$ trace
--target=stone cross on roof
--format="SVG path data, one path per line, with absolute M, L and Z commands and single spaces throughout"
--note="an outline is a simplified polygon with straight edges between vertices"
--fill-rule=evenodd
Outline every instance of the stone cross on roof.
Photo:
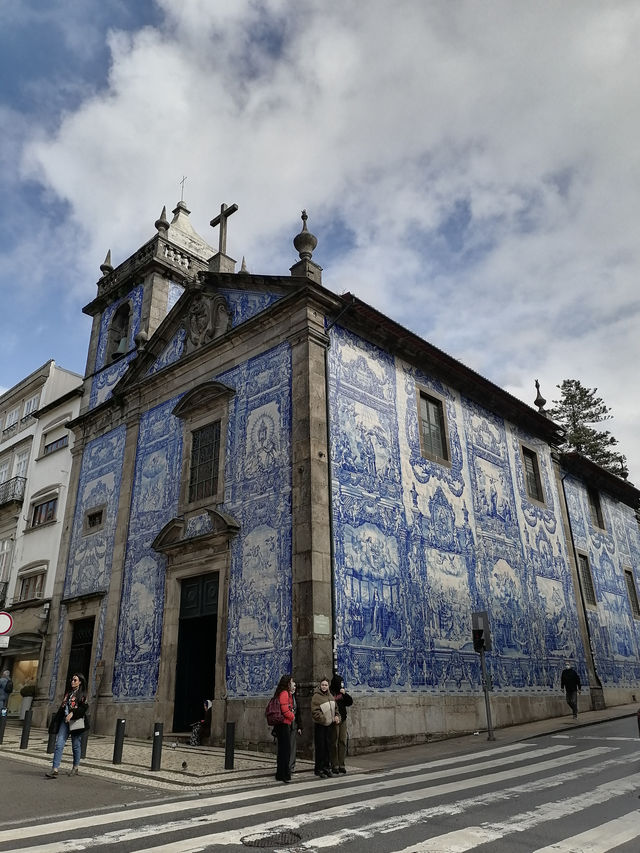
M 215 228 L 218 225 L 220 225 L 219 240 L 219 254 L 226 254 L 227 221 L 228 217 L 238 210 L 238 204 L 233 204 L 228 207 L 223 203 L 220 210 L 220 214 L 210 221 L 210 225 Z

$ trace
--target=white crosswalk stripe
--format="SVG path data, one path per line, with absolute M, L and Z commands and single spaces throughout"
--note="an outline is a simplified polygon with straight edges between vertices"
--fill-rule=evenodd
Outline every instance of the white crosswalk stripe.
M 294 849 L 311 853 L 332 848 L 358 850 L 375 840 L 391 853 L 465 853 L 479 846 L 517 838 L 519 852 L 530 829 L 545 827 L 545 840 L 557 835 L 558 841 L 530 853 L 606 853 L 640 837 L 640 811 L 635 809 L 572 837 L 562 838 L 562 821 L 613 803 L 630 806 L 630 795 L 637 794 L 640 784 L 636 773 L 627 776 L 630 758 L 628 747 L 605 742 L 598 746 L 571 742 L 542 746 L 521 743 L 407 767 L 399 767 L 375 775 L 360 773 L 325 781 L 316 780 L 225 793 L 25 826 L 0 831 L 0 853 L 64 853 L 88 850 L 111 851 L 121 844 L 133 844 L 138 853 L 187 853 L 228 848 L 242 849 L 243 839 L 255 835 L 273 835 L 289 830 L 302 836 Z M 494 805 L 518 799 L 529 808 L 515 812 L 503 809 L 500 819 L 481 820 Z M 459 828 L 466 813 L 471 816 L 470 825 Z M 579 786 L 562 797 L 565 785 Z M 423 829 L 430 837 L 415 841 Z M 640 751 L 633 753 L 633 760 L 640 758 Z M 140 839 L 149 846 L 138 847 Z

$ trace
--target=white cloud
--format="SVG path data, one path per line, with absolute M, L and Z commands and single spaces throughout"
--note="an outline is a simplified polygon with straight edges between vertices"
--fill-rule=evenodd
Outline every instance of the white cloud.
M 163 26 L 109 34 L 112 62 L 108 85 L 63 117 L 56 132 L 34 137 L 25 155 L 25 170 L 69 204 L 68 225 L 86 235 L 69 287 L 78 299 L 91 300 L 99 265 L 110 246 L 116 264 L 151 235 L 161 207 L 179 198 L 179 179 L 188 174 L 185 198 L 204 237 L 215 241 L 206 224 L 223 200 L 241 207 L 229 227 L 229 250 L 255 272 L 284 273 L 296 258 L 290 241 L 299 227 L 299 209 L 307 206 L 326 286 L 338 292 L 350 290 L 531 403 L 536 376 L 551 401 L 556 383 L 571 376 L 598 388 L 616 415 L 615 432 L 640 484 L 640 444 L 635 429 L 638 300 L 635 296 L 640 258 L 636 230 L 640 219 L 639 64 L 640 8 L 629 2 L 535 3 L 489 2 L 381 3 L 332 0 L 301 5 L 288 0 L 220 2 L 162 0 Z

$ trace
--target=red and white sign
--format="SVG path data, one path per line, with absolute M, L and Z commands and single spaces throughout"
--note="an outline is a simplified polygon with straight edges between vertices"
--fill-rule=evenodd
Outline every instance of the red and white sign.
M 13 624 L 13 620 L 10 614 L 4 611 L 0 611 L 0 635 L 3 635 L 9 633 L 11 629 Z

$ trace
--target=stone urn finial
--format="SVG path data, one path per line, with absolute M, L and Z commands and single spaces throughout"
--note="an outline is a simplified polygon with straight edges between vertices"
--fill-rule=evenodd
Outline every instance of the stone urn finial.
M 303 210 L 301 216 L 303 223 L 302 231 L 294 238 L 293 242 L 295 249 L 299 252 L 299 257 L 303 260 L 310 260 L 318 242 L 317 237 L 307 230 L 307 215 L 306 210 Z

